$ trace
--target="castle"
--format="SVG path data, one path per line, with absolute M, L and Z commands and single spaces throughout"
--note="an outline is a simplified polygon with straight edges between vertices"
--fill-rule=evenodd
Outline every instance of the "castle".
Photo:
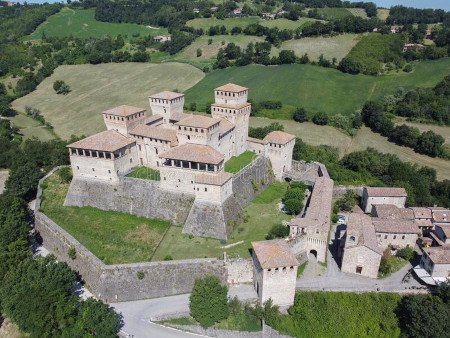
M 149 102 L 152 114 L 148 117 L 145 109 L 124 105 L 107 110 L 102 113 L 107 130 L 93 135 L 68 145 L 74 180 L 93 181 L 107 183 L 111 185 L 119 184 L 134 167 L 145 166 L 160 171 L 159 190 L 194 195 L 195 201 L 219 205 L 225 203 L 233 194 L 233 175 L 224 170 L 224 163 L 234 156 L 238 156 L 247 151 L 251 151 L 269 160 L 275 178 L 281 180 L 285 172 L 291 170 L 295 137 L 282 131 L 273 131 L 262 140 L 249 138 L 248 134 L 251 105 L 248 101 L 248 88 L 230 83 L 214 89 L 215 102 L 211 106 L 211 116 L 200 115 L 184 112 L 184 94 L 166 91 L 149 96 Z

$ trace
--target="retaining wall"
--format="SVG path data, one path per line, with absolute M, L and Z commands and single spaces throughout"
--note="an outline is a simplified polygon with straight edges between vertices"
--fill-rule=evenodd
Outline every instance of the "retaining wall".
M 253 264 L 252 259 L 226 259 L 225 261 L 227 272 L 227 284 L 253 283 Z

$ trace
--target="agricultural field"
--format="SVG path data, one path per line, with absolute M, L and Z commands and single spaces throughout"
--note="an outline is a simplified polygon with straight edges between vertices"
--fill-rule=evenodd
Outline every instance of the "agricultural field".
M 420 166 L 427 166 L 435 169 L 439 180 L 450 179 L 450 161 L 438 158 L 434 158 L 416 153 L 413 149 L 406 147 L 399 146 L 387 140 L 387 138 L 373 132 L 368 127 L 362 127 L 358 132 L 356 136 L 352 138 L 337 129 L 330 126 L 319 126 L 308 122 L 304 123 L 298 123 L 292 120 L 278 120 L 255 117 L 250 118 L 250 127 L 263 127 L 275 122 L 281 123 L 284 127 L 285 131 L 294 135 L 300 138 L 305 142 L 312 145 L 328 145 L 338 148 L 341 157 L 351 152 L 356 151 L 363 150 L 369 147 L 374 148 L 383 153 L 389 153 L 397 155 L 400 160 L 408 162 L 415 163 Z
M 335 57 L 338 62 L 347 55 L 350 51 L 358 42 L 361 36 L 358 34 L 342 34 L 331 37 L 310 37 L 299 39 L 290 40 L 283 42 L 279 50 L 293 50 L 297 56 L 301 56 L 307 53 L 311 60 L 317 60 L 322 53 L 326 59 L 331 60 Z M 276 55 L 279 53 L 273 51 L 272 53 Z
M 221 20 L 213 17 L 209 18 L 198 18 L 188 21 L 186 25 L 197 29 L 201 28 L 207 30 L 212 26 L 220 26 L 224 25 L 229 31 L 234 27 L 239 27 L 244 28 L 249 25 L 257 23 L 270 28 L 277 27 L 280 29 L 291 29 L 293 30 L 304 25 L 308 24 L 317 20 L 309 18 L 301 18 L 297 21 L 293 21 L 286 19 L 282 18 L 273 20 L 265 20 L 261 18 L 256 16 L 251 16 L 253 17 L 228 18 Z
M 43 81 L 35 91 L 13 102 L 13 108 L 23 113 L 26 106 L 38 108 L 47 121 L 52 124 L 57 135 L 67 140 L 72 135 L 89 135 L 105 129 L 101 115 L 102 111 L 119 105 L 126 104 L 149 109 L 148 96 L 163 90 L 180 91 L 185 91 L 203 78 L 205 73 L 190 65 L 178 63 L 149 64 L 137 63 L 111 64 L 61 66 L 56 69 L 53 75 Z M 57 80 L 63 80 L 70 86 L 72 91 L 67 95 L 57 95 L 53 89 L 53 82 Z
M 22 136 L 24 140 L 35 137 L 43 141 L 51 140 L 55 137 L 54 133 L 44 126 L 37 121 L 28 116 L 23 113 L 20 113 L 8 119 L 12 121 L 13 125 L 19 128 L 19 132 Z
M 217 54 L 220 48 L 224 48 L 228 43 L 234 43 L 243 49 L 250 43 L 260 42 L 264 41 L 264 38 L 255 36 L 237 35 L 218 35 L 216 36 L 200 36 L 190 45 L 185 48 L 174 57 L 172 60 L 190 62 L 199 62 L 206 61 L 205 64 L 212 64 L 216 59 Z M 198 48 L 202 51 L 202 55 L 197 58 L 197 52 Z M 208 43 L 209 39 L 213 40 L 211 44 Z
M 250 99 L 255 101 L 274 100 L 280 100 L 284 104 L 296 107 L 302 107 L 311 112 L 323 111 L 329 114 L 349 114 L 361 108 L 366 100 L 380 98 L 394 92 L 396 88 L 401 87 L 408 89 L 418 86 L 425 87 L 431 87 L 443 79 L 445 75 L 450 73 L 450 58 L 414 63 L 415 72 L 409 73 L 400 72 L 376 77 L 361 74 L 357 75 L 346 74 L 334 69 L 330 69 L 311 65 L 294 64 L 290 65 L 274 66 L 251 65 L 243 67 L 235 67 L 214 71 L 206 75 L 204 79 L 185 92 L 187 105 L 193 102 L 197 102 L 197 107 L 202 107 L 208 102 L 213 100 L 213 88 L 228 82 L 233 82 L 248 87 L 250 91 Z
M 49 177 L 43 184 L 43 190 L 41 210 L 43 212 L 90 250 L 94 254 L 106 264 L 116 264 L 149 261 L 153 255 L 156 248 L 171 225 L 166 221 L 135 216 L 130 214 L 111 211 L 105 211 L 90 207 L 72 207 L 62 206 L 70 184 L 62 182 L 57 173 Z
M 381 20 L 385 21 L 388 17 L 389 15 L 389 11 L 390 13 L 389 9 L 377 9 L 377 17 Z
M 347 9 L 352 15 L 363 18 L 364 19 L 368 19 L 368 17 L 365 10 L 362 8 L 347 8 Z
M 114 37 L 120 35 L 130 38 L 134 35 L 138 34 L 142 36 L 151 35 L 167 34 L 167 29 L 163 28 L 153 28 L 153 27 L 127 23 L 108 23 L 95 20 L 94 15 L 95 9 L 72 9 L 65 7 L 58 13 L 51 16 L 43 23 L 31 34 L 23 40 L 36 40 L 41 39 L 42 35 L 50 36 L 63 37 L 72 35 L 77 38 L 87 38 L 91 37 L 100 38 L 106 36 Z
M 317 8 L 318 13 L 326 20 L 335 20 L 345 18 L 345 17 L 355 15 L 346 8 L 329 8 L 325 7 L 327 8 Z
M 273 225 L 279 224 L 284 220 L 290 220 L 292 216 L 287 215 L 279 210 L 278 205 L 287 188 L 287 183 L 275 182 L 257 197 L 245 209 L 247 217 L 247 221 L 237 226 L 229 238 L 226 243 L 213 239 L 194 237 L 182 234 L 182 227 L 178 226 L 172 226 L 167 232 L 151 260 L 156 261 L 161 260 L 168 255 L 176 259 L 194 258 L 215 257 L 222 257 L 224 251 L 231 256 L 238 256 L 246 258 L 250 256 L 249 249 L 251 246 L 251 241 L 263 240 Z

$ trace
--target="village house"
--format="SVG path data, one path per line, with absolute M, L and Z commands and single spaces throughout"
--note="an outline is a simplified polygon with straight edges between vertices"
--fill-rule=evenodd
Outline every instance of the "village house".
M 365 213 L 370 213 L 372 210 L 372 206 L 376 204 L 391 204 L 396 206 L 399 208 L 404 208 L 405 206 L 407 195 L 405 188 L 376 187 L 364 187 L 363 191 L 362 200 L 362 208 Z
M 145 166 L 159 171 L 161 180 L 159 186 L 165 190 L 192 194 L 198 200 L 221 204 L 232 195 L 232 175 L 224 171 L 225 162 L 234 156 L 238 156 L 248 150 L 270 159 L 275 177 L 281 181 L 284 172 L 291 170 L 292 154 L 295 141 L 295 136 L 279 131 L 270 132 L 263 140 L 248 139 L 248 133 L 251 105 L 248 101 L 248 89 L 231 83 L 214 89 L 215 102 L 211 105 L 211 116 L 188 114 L 183 111 L 184 103 L 184 94 L 166 91 L 148 96 L 152 115 L 146 116 L 146 109 L 124 105 L 107 110 L 102 113 L 107 131 L 96 134 L 68 145 L 73 174 L 75 178 L 99 180 L 114 183 L 118 182 L 136 166 Z
M 261 16 L 263 19 L 271 20 L 275 19 L 276 15 L 276 14 L 268 12 L 263 12 L 262 11 Z
M 163 42 L 171 41 L 171 36 L 169 35 L 158 35 L 153 37 L 153 41 L 158 42 L 164 43 Z
M 349 216 L 345 233 L 340 242 L 339 256 L 341 256 L 341 271 L 353 274 L 357 274 L 371 278 L 377 278 L 382 252 L 381 248 L 378 245 L 374 227 L 371 220 L 370 216 L 353 213 L 349 215 Z
M 404 45 L 402 51 L 404 53 L 410 50 L 414 50 L 416 51 L 425 48 L 425 46 L 421 44 L 409 43 L 405 44 Z
M 432 239 L 436 242 L 436 245 L 450 245 L 450 224 L 436 224 L 434 230 L 431 234 Z
M 388 219 L 372 218 L 372 222 L 374 227 L 378 243 L 378 244 L 383 250 L 389 247 L 393 249 L 399 249 L 405 247 L 414 247 L 418 239 L 420 233 L 421 233 L 417 225 L 414 220 L 396 219 Z
M 423 252 L 420 263 L 420 267 L 424 269 L 431 277 L 435 282 L 444 282 L 450 280 L 450 245 L 444 245 L 446 246 L 422 248 Z
M 291 306 L 294 302 L 297 275 L 297 271 L 299 263 L 295 256 L 291 251 L 285 240 L 270 240 L 266 241 L 251 242 L 253 250 L 252 255 L 254 271 L 254 285 L 261 305 L 269 299 L 272 299 L 274 305 L 283 306 Z
M 289 222 L 290 233 L 289 237 L 292 239 L 303 236 L 305 249 L 308 254 L 314 256 L 320 262 L 325 262 L 330 224 L 330 217 L 332 205 L 333 185 L 333 180 L 327 177 L 318 177 L 315 181 L 314 186 L 312 191 L 303 217 L 296 217 Z

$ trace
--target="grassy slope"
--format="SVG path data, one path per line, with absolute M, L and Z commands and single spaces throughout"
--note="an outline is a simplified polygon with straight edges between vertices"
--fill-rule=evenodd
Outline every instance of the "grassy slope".
M 348 16 L 352 16 L 353 14 L 348 9 L 344 8 L 318 8 L 317 10 L 320 15 L 323 15 L 326 20 L 334 20 L 344 18 Z
M 285 104 L 296 106 L 302 106 L 311 111 L 323 111 L 329 114 L 348 114 L 360 108 L 366 100 L 378 98 L 391 93 L 398 87 L 412 88 L 416 86 L 429 87 L 434 85 L 450 72 L 450 58 L 446 58 L 435 61 L 420 62 L 415 65 L 415 71 L 410 74 L 401 72 L 390 75 L 376 77 L 363 75 L 355 75 L 345 74 L 333 69 L 328 69 L 316 66 L 293 64 L 295 65 L 271 66 L 251 65 L 244 67 L 235 67 L 211 72 L 201 81 L 186 92 L 186 103 L 195 102 L 202 104 L 213 99 L 213 89 L 223 83 L 232 82 L 249 87 L 250 91 L 250 98 L 257 101 L 268 100 L 280 100 Z
M 364 19 L 368 19 L 368 17 L 364 9 L 362 8 L 347 8 L 347 9 L 352 15 L 360 17 Z
M 338 62 L 347 55 L 350 51 L 357 43 L 359 41 L 360 35 L 356 34 L 343 34 L 332 37 L 312 37 L 290 40 L 283 42 L 279 50 L 293 50 L 298 57 L 307 53 L 311 60 L 317 60 L 322 53 L 326 59 L 332 60 L 335 56 Z M 273 53 L 277 55 L 279 53 L 274 50 Z
M 252 162 L 256 157 L 255 153 L 251 151 L 246 151 L 238 156 L 234 156 L 230 158 L 227 162 L 225 162 L 224 170 L 227 172 L 232 173 L 236 173 Z
M 94 9 L 79 10 L 75 10 L 68 8 L 63 8 L 60 12 L 51 16 L 24 40 L 32 40 L 41 39 L 43 32 L 48 36 L 53 36 L 62 37 L 72 35 L 79 38 L 98 37 L 109 36 L 113 37 L 121 34 L 122 36 L 127 35 L 130 39 L 133 34 L 139 34 L 142 36 L 163 34 L 168 32 L 163 28 L 154 29 L 146 27 L 142 25 L 125 23 L 110 23 L 97 21 L 94 17 Z
M 152 260 L 156 261 L 161 260 L 167 255 L 171 255 L 174 259 L 191 258 L 216 257 L 221 257 L 224 251 L 233 256 L 238 255 L 242 257 L 248 257 L 251 245 L 251 241 L 259 240 L 263 240 L 272 226 L 293 217 L 283 213 L 278 210 L 278 204 L 285 192 L 287 184 L 277 182 L 268 188 L 249 205 L 245 209 L 248 216 L 248 221 L 236 227 L 226 243 L 223 244 L 218 240 L 197 237 L 191 238 L 181 233 L 182 227 L 173 226 L 169 229 L 160 245 L 153 256 Z M 242 241 L 243 243 L 227 248 L 220 247 L 228 245 Z
M 318 20 L 307 18 L 301 18 L 297 21 L 293 21 L 286 19 L 282 18 L 274 20 L 264 20 L 260 17 L 252 16 L 254 17 L 232 18 L 227 18 L 223 20 L 220 20 L 213 17 L 209 18 L 198 18 L 190 20 L 186 23 L 187 26 L 197 28 L 195 29 L 202 28 L 207 31 L 211 26 L 220 26 L 224 25 L 229 31 L 234 27 L 239 27 L 244 28 L 250 24 L 257 23 L 270 28 L 277 27 L 280 29 L 295 29 L 309 23 L 313 22 Z
M 37 121 L 26 115 L 22 113 L 10 118 L 13 124 L 20 129 L 20 133 L 24 139 L 28 139 L 34 137 L 44 141 L 50 140 L 54 138 L 54 136 L 51 131 L 46 128 Z
M 285 131 L 293 134 L 305 141 L 306 143 L 314 145 L 326 145 L 339 147 L 341 157 L 351 152 L 365 149 L 368 147 L 372 147 L 384 153 L 391 153 L 397 155 L 401 160 L 414 163 L 420 166 L 427 166 L 433 168 L 437 171 L 438 179 L 450 179 L 450 169 L 449 161 L 438 158 L 434 158 L 416 153 L 410 148 L 398 146 L 390 142 L 384 137 L 378 134 L 374 133 L 369 129 L 365 127 L 358 131 L 357 135 L 353 138 L 330 126 L 318 126 L 311 123 L 298 123 L 292 120 L 277 120 L 262 118 L 252 117 L 250 121 L 250 126 L 255 127 L 262 127 L 274 122 L 282 123 Z M 450 128 L 447 126 L 447 133 Z
M 139 107 L 148 108 L 148 95 L 165 90 L 176 90 L 183 91 L 189 88 L 203 78 L 204 74 L 198 69 L 187 64 L 173 63 L 158 64 L 125 63 L 121 64 L 81 65 L 58 67 L 53 75 L 42 82 L 35 91 L 13 102 L 14 109 L 23 112 L 26 105 L 40 109 L 44 118 L 53 125 L 57 134 L 66 140 L 71 134 L 80 135 L 89 135 L 105 129 L 101 114 L 105 110 L 123 104 L 134 105 Z M 73 90 L 67 95 L 57 95 L 52 87 L 55 80 L 64 80 Z
M 107 264 L 113 264 L 149 261 L 154 251 L 170 225 L 167 221 L 147 219 L 124 213 L 109 211 L 104 211 L 90 207 L 64 207 L 63 204 L 69 185 L 62 183 L 57 175 L 52 175 L 46 182 L 48 187 L 44 186 L 41 210 L 95 254 L 99 258 Z

